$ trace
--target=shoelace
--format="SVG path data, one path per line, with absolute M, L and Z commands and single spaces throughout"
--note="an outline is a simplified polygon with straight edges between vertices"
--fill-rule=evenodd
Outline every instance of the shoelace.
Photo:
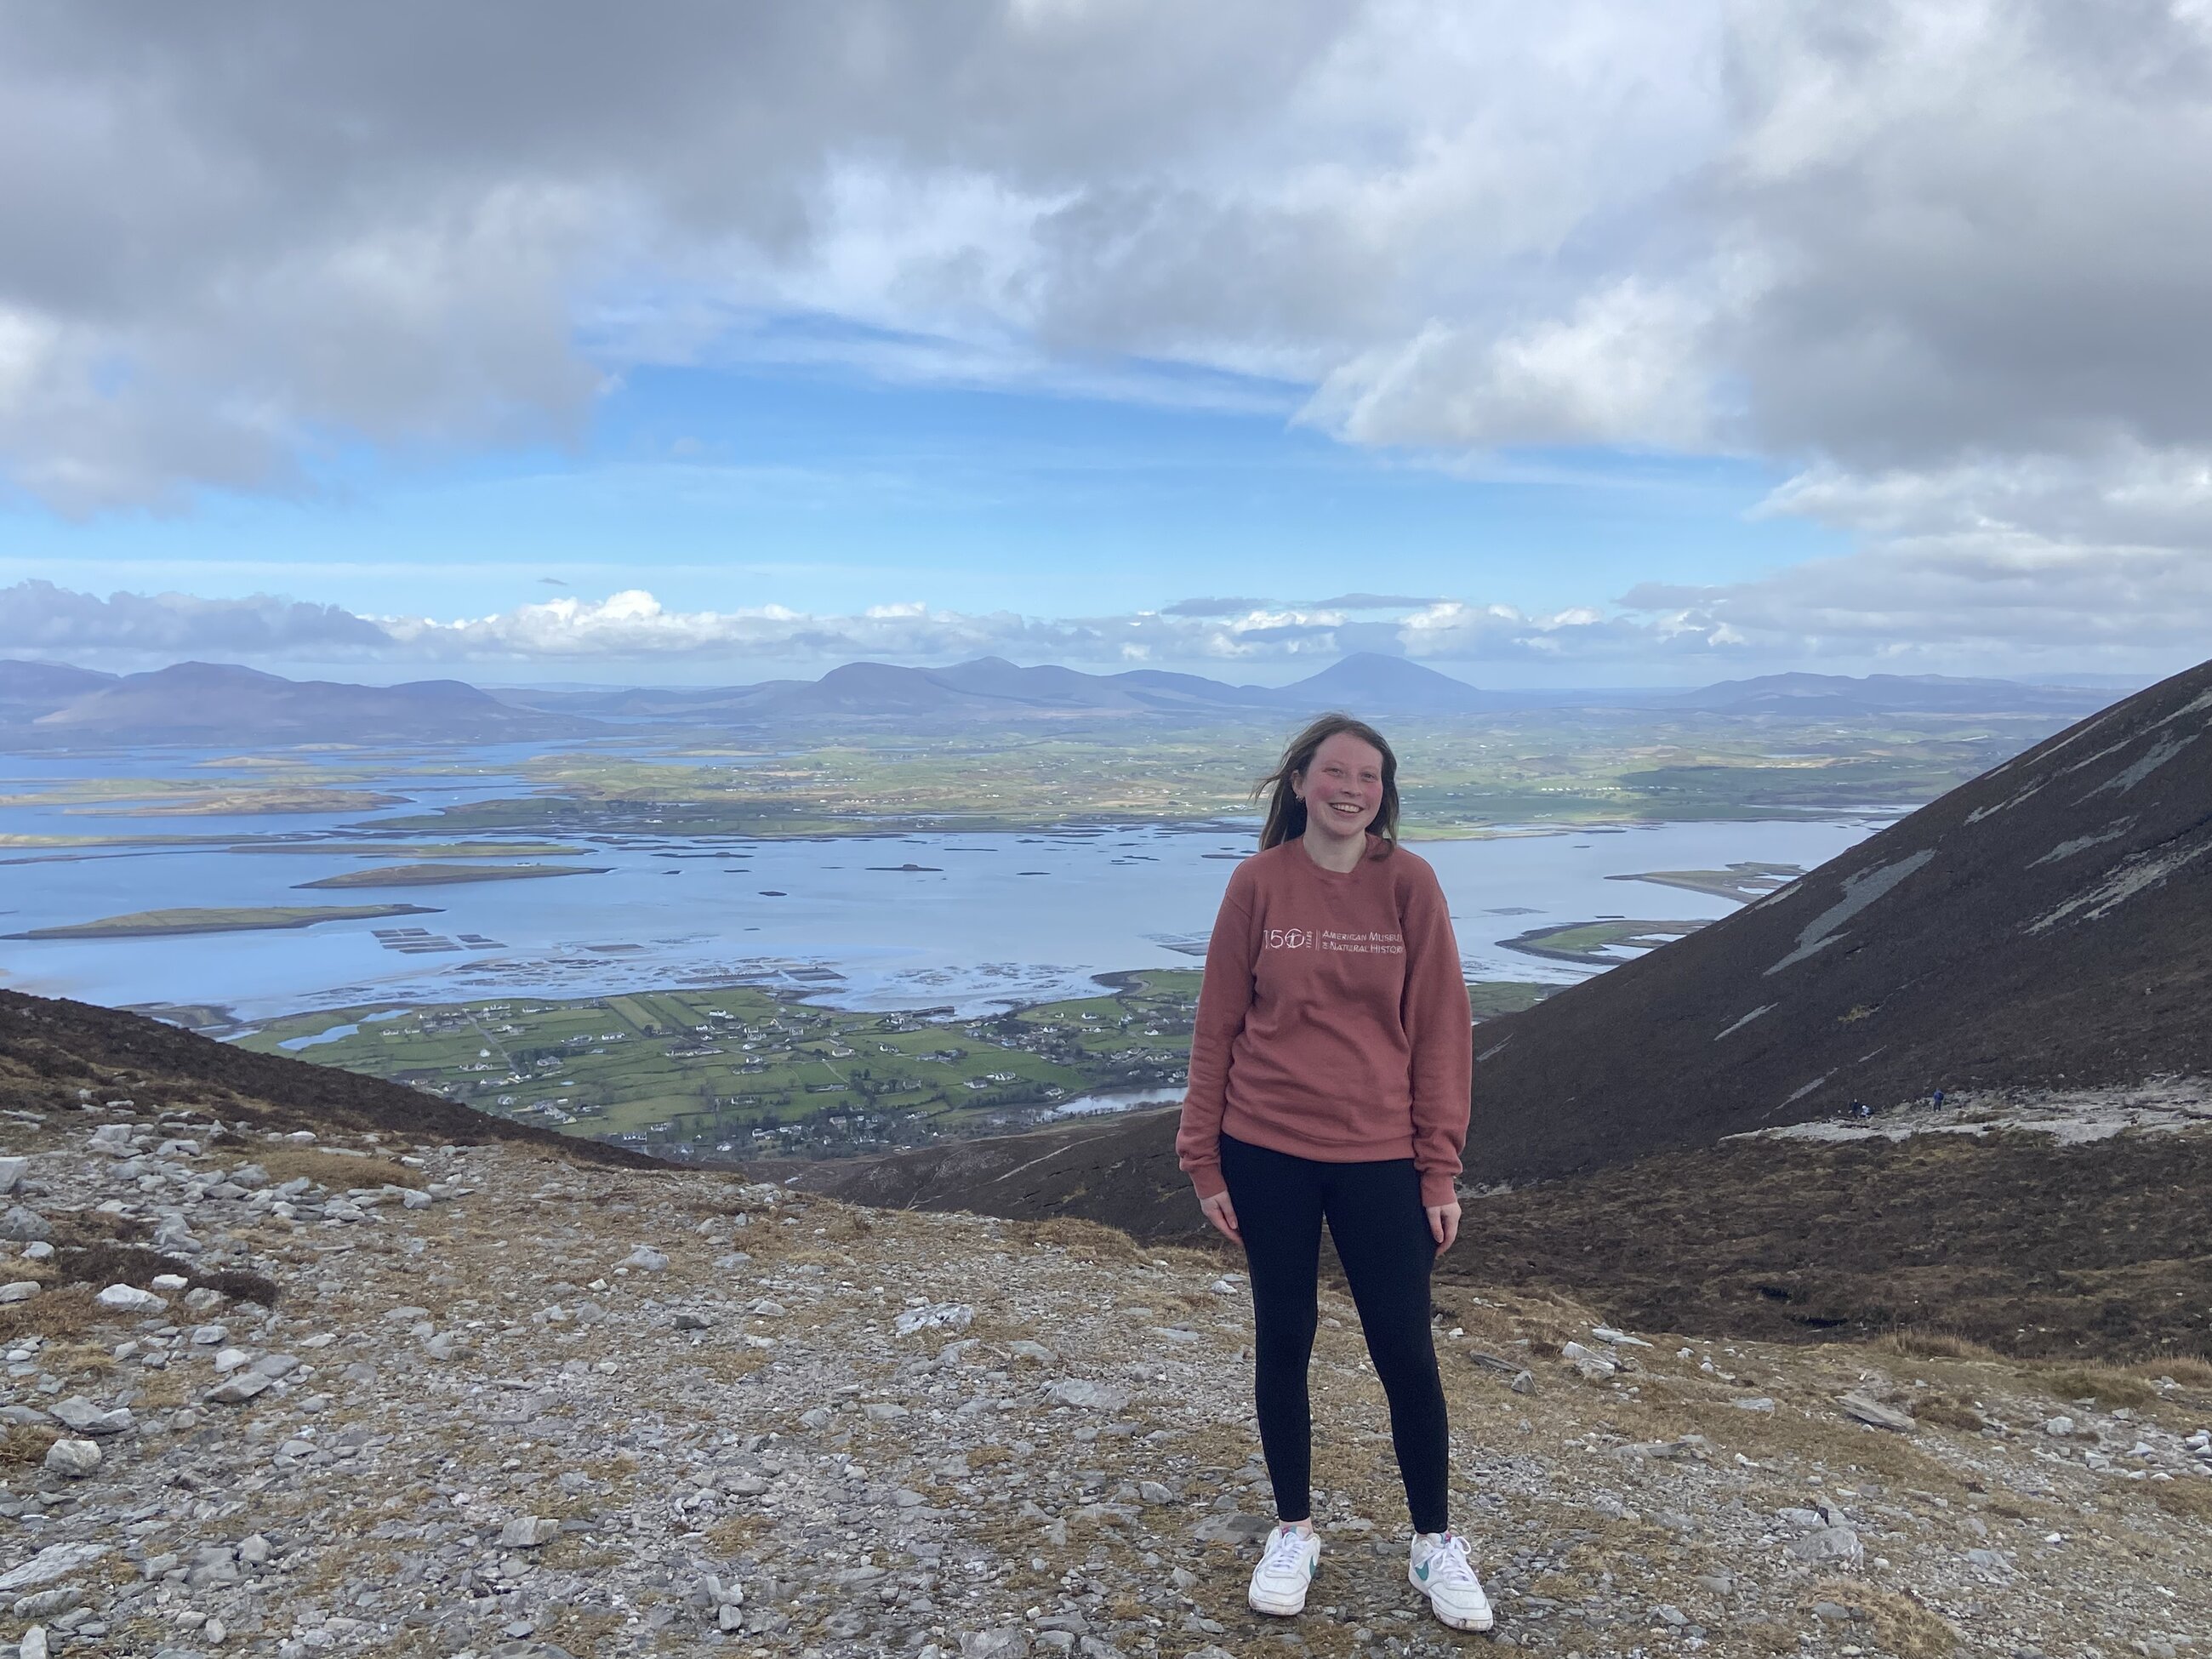
M 1302 1559 L 1306 1536 L 1297 1529 L 1291 1528 L 1279 1530 L 1267 1562 L 1267 1570 L 1287 1571 L 1295 1570 Z
M 1431 1583 L 1479 1582 L 1468 1559 L 1465 1540 L 1448 1533 L 1428 1558 Z

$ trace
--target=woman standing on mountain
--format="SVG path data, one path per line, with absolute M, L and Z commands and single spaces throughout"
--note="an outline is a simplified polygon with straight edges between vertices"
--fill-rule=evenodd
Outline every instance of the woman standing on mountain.
M 1397 844 L 1396 758 L 1379 732 L 1344 714 L 1328 714 L 1301 732 L 1255 792 L 1269 796 L 1260 850 L 1232 874 L 1208 947 L 1176 1149 L 1209 1222 L 1246 1250 L 1255 1314 L 1255 1411 L 1279 1520 L 1251 1577 L 1249 1604 L 1261 1613 L 1301 1613 L 1321 1551 L 1310 1519 L 1309 1365 L 1316 1323 L 1319 1231 L 1327 1219 L 1390 1409 L 1393 1438 L 1414 1526 L 1408 1577 L 1447 1626 L 1486 1631 L 1492 1613 L 1462 1540 L 1447 1528 L 1448 1425 L 1431 1329 L 1430 1280 L 1434 1258 L 1455 1241 L 1462 1211 L 1454 1188 L 1468 1121 L 1472 1044 L 1469 1002 L 1445 902 L 1431 866 Z

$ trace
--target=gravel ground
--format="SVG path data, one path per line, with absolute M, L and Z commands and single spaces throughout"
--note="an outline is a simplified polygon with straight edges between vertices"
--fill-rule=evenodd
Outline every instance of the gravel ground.
M 2 1116 L 1 1279 L 0 1603 L 13 1653 L 568 1656 L 665 1653 L 964 1656 L 1441 1653 L 1491 1642 L 1557 1654 L 2176 1655 L 2212 1621 L 2212 1369 L 2180 1376 L 2019 1364 L 1955 1342 L 1793 1347 L 1607 1331 L 1572 1303 L 1454 1285 L 1441 1293 L 1437 1335 L 1455 1420 L 1455 1512 L 1499 1606 L 1494 1636 L 1459 1637 L 1434 1624 L 1404 1579 L 1405 1522 L 1380 1400 L 1348 1304 L 1327 1292 L 1315 1375 L 1322 1572 L 1304 1618 L 1267 1621 L 1244 1610 L 1243 1584 L 1271 1510 L 1246 1401 L 1249 1297 L 1217 1256 L 1145 1249 L 1090 1224 L 874 1212 L 706 1173 L 610 1171 L 531 1148 L 426 1146 L 372 1134 L 311 1140 L 109 1102 Z

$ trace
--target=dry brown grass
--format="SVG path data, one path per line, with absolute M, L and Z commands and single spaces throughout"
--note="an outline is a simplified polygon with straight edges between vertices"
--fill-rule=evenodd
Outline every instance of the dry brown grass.
M 1856 1581 L 1830 1579 L 1817 1584 L 1813 1598 L 1856 1608 L 1871 1624 L 1878 1650 L 1898 1659 L 1949 1659 L 1960 1644 L 1959 1632 L 1948 1623 L 1911 1597 Z
M 9 1425 L 3 1433 L 0 1433 L 0 1464 L 35 1467 L 41 1463 L 48 1449 L 62 1437 L 58 1431 L 43 1425 Z
M 109 1348 L 95 1343 L 64 1340 L 47 1344 L 40 1352 L 40 1362 L 47 1371 L 63 1376 L 112 1373 L 117 1364 Z
M 2155 1504 L 2168 1513 L 2212 1528 L 2212 1480 L 2200 1476 L 2183 1475 L 2169 1481 L 2144 1483 L 2144 1488 Z
M 0 1306 L 0 1343 L 12 1343 L 33 1334 L 48 1340 L 82 1340 L 99 1320 L 111 1316 L 94 1302 L 94 1291 L 89 1285 L 76 1284 L 47 1291 L 27 1301 Z
M 1930 1390 L 1912 1395 L 1906 1403 L 1906 1408 L 1922 1423 L 1966 1431 L 1978 1431 L 1988 1425 L 1988 1419 L 1969 1403 L 1954 1395 L 1940 1390 Z
M 2195 1356 L 2175 1356 L 2152 1361 L 2142 1362 L 2130 1368 L 2135 1374 L 2151 1378 L 2167 1377 L 2186 1388 L 2212 1391 L 2212 1362 Z
M 2136 1408 L 2149 1405 L 2158 1399 L 2157 1391 L 2144 1379 L 2110 1367 L 2082 1366 L 2042 1373 L 2035 1379 L 2063 1400 L 2094 1399 L 2100 1406 Z
M 1917 1328 L 1895 1330 L 1881 1336 L 1869 1345 L 1875 1351 L 1907 1358 L 1978 1361 L 2001 1361 L 2004 1357 L 1985 1344 L 1940 1329 Z
M 372 1188 L 386 1184 L 419 1188 L 424 1185 L 423 1174 L 390 1158 L 374 1155 L 356 1157 L 310 1146 L 273 1146 L 254 1156 L 252 1160 L 265 1170 L 275 1185 L 301 1177 L 341 1191 L 356 1188 Z
M 1040 1222 L 1007 1222 L 1005 1230 L 1007 1243 L 1032 1246 L 1054 1246 L 1066 1249 L 1074 1259 L 1091 1262 L 1126 1264 L 1145 1260 L 1145 1252 L 1124 1233 L 1092 1222 L 1059 1216 Z
M 705 1535 L 719 1553 L 733 1556 L 743 1552 L 775 1530 L 775 1523 L 769 1517 L 757 1511 L 746 1511 L 721 1519 L 706 1529 Z
M 195 1395 L 194 1382 L 183 1364 L 173 1364 L 161 1370 L 146 1372 L 138 1384 L 139 1396 L 134 1407 L 141 1413 L 184 1405 Z M 199 1378 L 201 1387 L 206 1386 L 205 1374 Z
M 153 1224 L 143 1218 L 110 1215 L 94 1209 L 49 1218 L 52 1229 L 52 1242 L 58 1251 L 115 1243 L 136 1243 L 152 1237 Z

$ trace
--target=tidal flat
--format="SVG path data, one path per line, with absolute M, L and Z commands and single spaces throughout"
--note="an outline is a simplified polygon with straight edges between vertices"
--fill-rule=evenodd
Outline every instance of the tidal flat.
M 122 914 L 84 922 L 10 933 L 0 938 L 24 940 L 124 940 L 222 933 L 300 929 L 327 922 L 375 920 L 401 915 L 436 914 L 434 908 L 404 903 L 341 907 L 178 908 Z
M 608 873 L 611 867 L 542 865 L 451 864 L 432 862 L 382 866 L 349 870 L 294 885 L 297 890 L 350 889 L 455 884 L 486 882 L 524 880 Z
M 767 981 L 855 1010 L 953 1004 L 966 1013 L 1083 994 L 1096 973 L 1194 964 L 1230 869 L 1255 846 L 1250 784 L 1270 763 L 1285 731 L 1271 720 L 1196 726 L 1107 719 L 1004 730 L 800 727 L 719 735 L 643 730 L 603 741 L 303 750 L 278 754 L 144 749 L 13 756 L 0 792 L 0 841 L 36 867 L 0 866 L 0 917 L 18 939 L 0 951 L 0 976 L 17 988 L 109 1004 L 222 1002 L 251 1020 L 386 997 L 427 1003 Z M 1734 872 L 1683 891 L 1667 913 L 1682 921 L 1724 915 L 1750 892 L 1739 866 L 1814 866 L 1916 803 L 2042 735 L 2049 721 L 1796 722 L 1659 713 L 1538 711 L 1476 720 L 1390 722 L 1402 756 L 1405 834 L 1450 896 L 1468 980 L 1571 982 L 1627 953 L 1533 958 L 1505 941 L 1534 928 L 1577 926 L 1630 908 L 1606 878 Z M 360 921 L 181 937 L 114 932 L 111 918 L 175 907 L 260 912 L 290 902 L 299 884 L 386 885 L 374 866 L 552 864 L 602 871 L 592 882 L 438 878 L 449 932 L 398 948 Z M 328 811 L 261 811 L 277 799 Z M 203 835 L 174 836 L 177 807 Z M 97 836 L 85 837 L 84 809 L 103 813 Z

